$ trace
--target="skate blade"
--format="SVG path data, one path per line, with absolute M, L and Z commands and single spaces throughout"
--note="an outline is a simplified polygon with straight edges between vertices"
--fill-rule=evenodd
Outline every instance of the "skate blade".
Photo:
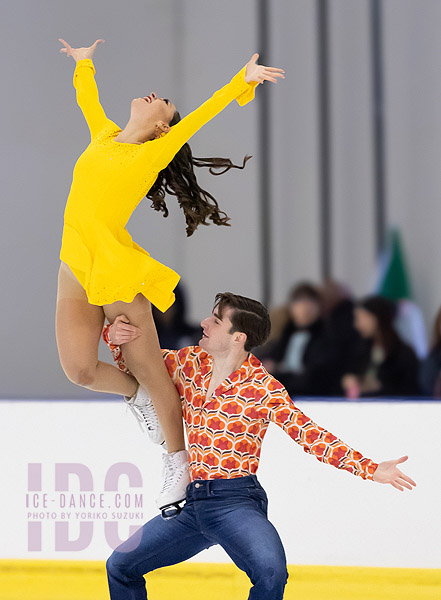
M 168 520 L 174 518 L 179 515 L 182 510 L 183 506 L 185 503 L 185 501 L 180 501 L 179 503 L 175 503 L 165 506 L 161 508 L 161 515 L 164 520 Z

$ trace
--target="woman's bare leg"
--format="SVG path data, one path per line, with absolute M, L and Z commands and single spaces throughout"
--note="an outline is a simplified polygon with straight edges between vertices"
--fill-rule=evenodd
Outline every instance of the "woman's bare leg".
M 142 294 L 137 294 L 132 303 L 116 302 L 103 307 L 107 319 L 112 323 L 118 315 L 123 314 L 127 316 L 131 324 L 141 329 L 141 335 L 134 340 L 123 345 L 122 350 L 125 362 L 130 371 L 148 392 L 153 403 L 164 433 L 169 453 L 185 449 L 181 402 L 178 394 L 165 366 L 159 343 L 150 303 Z
M 90 304 L 83 288 L 67 265 L 61 262 L 58 278 L 58 288 L 56 312 L 56 337 L 61 366 L 69 380 L 78 385 L 96 391 L 132 396 L 136 391 L 138 384 L 135 378 L 112 365 L 98 360 L 98 348 L 104 322 L 104 312 L 102 307 Z

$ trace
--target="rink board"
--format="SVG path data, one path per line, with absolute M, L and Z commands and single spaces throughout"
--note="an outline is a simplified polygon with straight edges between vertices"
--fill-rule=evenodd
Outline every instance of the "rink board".
M 366 455 L 378 461 L 409 455 L 409 460 L 400 467 L 415 479 L 417 486 L 413 491 L 400 492 L 391 487 L 366 481 L 321 462 L 306 453 L 278 427 L 271 425 L 264 441 L 258 476 L 269 496 L 269 516 L 282 538 L 289 564 L 374 567 L 441 568 L 441 520 L 438 515 L 441 502 L 441 479 L 436 461 L 441 454 L 439 427 L 441 420 L 441 402 L 368 402 L 358 403 L 298 400 L 297 405 L 315 421 Z M 70 560 L 106 560 L 116 543 L 156 514 L 155 498 L 161 485 L 161 449 L 149 443 L 122 401 L 0 401 L 0 452 L 3 457 L 0 502 L 1 559 Z M 223 563 L 230 560 L 222 548 L 216 546 L 193 557 L 195 562 Z M 104 498 L 104 509 L 97 506 L 98 498 Z

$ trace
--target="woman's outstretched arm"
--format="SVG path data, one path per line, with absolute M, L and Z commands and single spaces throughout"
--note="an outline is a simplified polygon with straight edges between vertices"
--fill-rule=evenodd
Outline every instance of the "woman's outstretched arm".
M 66 53 L 67 56 L 72 56 L 77 63 L 74 73 L 73 80 L 73 84 L 76 90 L 76 94 L 77 102 L 81 109 L 88 125 L 92 138 L 108 123 L 108 119 L 99 101 L 99 96 L 97 87 L 94 76 L 95 72 L 95 68 L 92 59 L 93 54 L 98 44 L 105 40 L 99 39 L 91 46 L 86 48 L 73 48 L 64 40 L 59 37 L 59 41 L 65 46 L 59 51 Z
M 154 141 L 157 145 L 157 156 L 161 169 L 166 167 L 179 150 L 199 129 L 220 112 L 235 98 L 241 107 L 251 101 L 254 97 L 256 85 L 265 81 L 270 81 L 276 83 L 278 78 L 284 78 L 284 69 L 263 66 L 257 64 L 258 54 L 254 54 L 250 60 L 233 78 L 229 83 L 213 94 L 213 96 L 171 128 L 166 135 Z

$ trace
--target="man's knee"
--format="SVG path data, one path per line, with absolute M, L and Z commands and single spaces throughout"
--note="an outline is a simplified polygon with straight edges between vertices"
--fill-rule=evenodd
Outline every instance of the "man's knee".
M 265 589 L 271 590 L 278 589 L 283 589 L 287 582 L 289 576 L 287 570 L 285 562 L 279 562 L 270 559 L 262 562 L 258 569 L 259 576 L 258 578 Z
M 108 575 L 111 579 L 115 579 L 121 582 L 134 581 L 143 581 L 143 575 L 147 573 L 150 569 L 144 572 L 140 572 L 139 563 L 133 557 L 130 552 L 120 552 L 116 548 L 106 562 L 106 568 Z
M 118 580 L 124 579 L 127 577 L 129 568 L 129 563 L 124 559 L 126 554 L 114 551 L 106 561 L 106 568 L 108 575 Z
M 114 575 L 114 574 L 116 570 L 116 563 L 115 552 L 113 552 L 107 560 L 106 563 L 106 570 L 108 574 Z

